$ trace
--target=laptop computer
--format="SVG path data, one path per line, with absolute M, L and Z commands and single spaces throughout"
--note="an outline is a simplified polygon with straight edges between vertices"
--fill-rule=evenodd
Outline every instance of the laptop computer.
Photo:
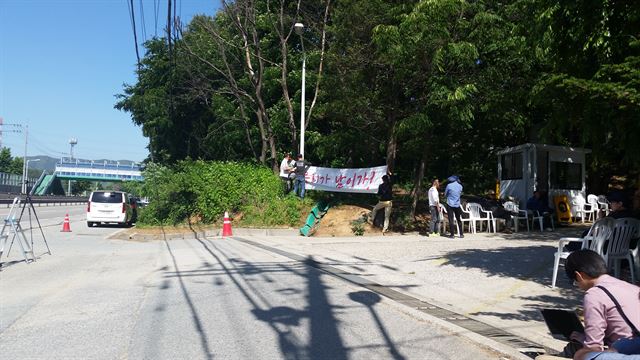
M 574 310 L 552 309 L 542 309 L 541 312 L 548 328 L 553 337 L 562 340 L 570 341 L 570 336 L 573 331 L 584 332 L 584 327 Z

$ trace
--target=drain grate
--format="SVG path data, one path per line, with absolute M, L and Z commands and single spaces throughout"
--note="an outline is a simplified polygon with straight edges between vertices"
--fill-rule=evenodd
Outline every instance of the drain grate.
M 368 279 L 350 273 L 332 266 L 308 259 L 302 256 L 249 240 L 233 236 L 234 240 L 263 249 L 306 264 L 329 274 L 360 286 L 427 314 L 456 325 L 502 344 L 513 348 L 525 355 L 532 358 L 547 352 L 544 346 L 532 342 L 493 326 L 446 309 L 392 289 L 386 286 L 378 284 Z

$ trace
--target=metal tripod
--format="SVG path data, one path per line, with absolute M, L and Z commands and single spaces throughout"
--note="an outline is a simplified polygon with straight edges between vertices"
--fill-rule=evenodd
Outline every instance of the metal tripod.
M 33 247 L 33 237 L 32 212 L 36 220 L 44 242 L 47 249 L 47 254 L 52 255 L 49 247 L 31 197 L 35 187 L 35 185 L 28 194 L 27 192 L 24 203 L 19 197 L 14 198 L 12 206 L 4 222 L 3 228 L 0 232 L 0 257 L 1 259 L 5 247 L 9 237 L 11 235 L 11 242 L 7 251 L 8 256 L 14 241 L 18 236 L 18 243 L 21 249 L 26 262 L 29 263 L 36 260 Z M 28 209 L 30 234 L 30 242 L 28 241 L 20 224 L 26 208 Z M 20 215 L 16 221 L 17 208 L 21 208 Z M 36 184 L 40 182 L 46 173 L 43 172 Z

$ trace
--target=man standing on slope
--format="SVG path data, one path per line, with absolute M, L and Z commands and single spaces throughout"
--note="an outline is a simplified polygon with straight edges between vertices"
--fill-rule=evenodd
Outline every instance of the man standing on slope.
M 290 153 L 286 153 L 285 156 L 280 165 L 280 173 L 279 175 L 283 183 L 284 189 L 285 194 L 289 193 L 292 188 L 292 181 L 293 161 Z
M 304 200 L 305 190 L 305 176 L 306 172 L 311 165 L 308 161 L 304 160 L 302 154 L 297 154 L 297 160 L 294 165 L 295 180 L 294 181 L 294 193 Z

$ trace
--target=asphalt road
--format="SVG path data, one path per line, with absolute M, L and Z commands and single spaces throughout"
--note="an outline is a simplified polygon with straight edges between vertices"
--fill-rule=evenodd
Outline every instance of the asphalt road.
M 63 204 L 59 204 L 48 206 L 44 204 L 36 204 L 32 209 L 28 205 L 22 213 L 22 207 L 15 212 L 18 218 L 21 212 L 24 219 L 20 222 L 24 229 L 28 229 L 30 226 L 37 227 L 36 215 L 42 226 L 62 225 L 65 216 L 67 213 L 72 221 L 86 221 L 86 204 L 71 205 Z M 5 219 L 10 210 L 11 209 L 4 207 L 0 207 L 0 218 Z
M 38 261 L 28 264 L 22 263 L 16 251 L 0 260 L 5 262 L 0 275 L 0 353 L 3 358 L 51 359 L 56 358 L 109 359 L 482 359 L 499 359 L 499 355 L 453 335 L 435 325 L 417 319 L 403 313 L 376 294 L 347 283 L 306 264 L 232 239 L 203 239 L 138 242 L 107 239 L 109 235 L 122 230 L 114 227 L 87 228 L 84 219 L 72 220 L 72 233 L 61 233 L 57 227 L 45 227 L 45 234 L 53 255 L 46 254 L 42 238 L 33 237 Z

